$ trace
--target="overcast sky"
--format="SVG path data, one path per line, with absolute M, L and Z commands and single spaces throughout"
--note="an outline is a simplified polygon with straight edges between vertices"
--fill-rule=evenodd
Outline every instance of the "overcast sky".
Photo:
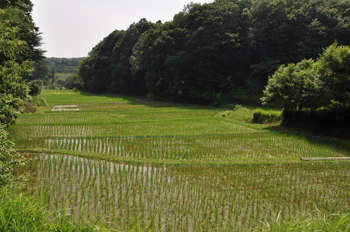
M 111 32 L 115 30 L 125 30 L 134 22 L 138 22 L 141 18 L 145 18 L 149 21 L 155 22 L 161 20 L 163 23 L 172 19 L 174 15 L 182 10 L 184 6 L 191 2 L 191 0 L 93 0 L 32 0 L 34 7 L 32 15 L 34 21 L 42 33 L 43 40 L 43 44 L 42 48 L 47 51 L 45 57 L 85 57 L 92 48 Z M 202 3 L 206 3 L 213 2 L 213 0 L 192 0 L 193 2 Z

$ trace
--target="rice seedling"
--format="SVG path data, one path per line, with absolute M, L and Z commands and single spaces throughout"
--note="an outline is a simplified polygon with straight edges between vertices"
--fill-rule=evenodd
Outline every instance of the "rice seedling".
M 230 226 L 236 231 L 251 229 L 259 225 L 259 221 L 272 218 L 268 207 L 277 212 L 281 211 L 281 218 L 298 217 L 299 212 L 312 212 L 316 207 L 330 214 L 336 212 L 349 210 L 348 197 L 350 193 L 349 183 L 350 177 L 349 166 L 345 163 L 326 163 L 297 165 L 211 166 L 167 166 L 114 163 L 105 161 L 69 156 L 40 154 L 36 164 L 40 169 L 37 174 L 36 179 L 39 186 L 47 191 L 48 202 L 56 202 L 57 207 L 63 207 L 62 202 L 67 202 L 66 209 L 67 213 L 77 216 L 82 203 L 84 210 L 84 214 L 92 218 L 101 215 L 107 215 L 110 222 L 115 222 L 119 228 L 125 230 L 130 229 L 132 219 L 144 227 L 143 222 L 153 221 L 155 228 L 161 227 L 165 231 L 174 226 L 181 231 L 196 231 L 202 227 L 213 230 L 227 230 Z M 346 181 L 343 186 L 338 186 L 339 180 Z
M 77 104 L 80 112 L 54 112 L 48 111 L 43 114 L 24 115 L 19 117 L 18 124 L 11 127 L 11 133 L 19 150 L 32 157 L 27 168 L 32 174 L 31 184 L 45 191 L 45 203 L 53 210 L 62 210 L 76 220 L 84 219 L 89 220 L 103 215 L 102 223 L 122 231 L 143 228 L 155 231 L 243 231 L 261 228 L 261 222 L 272 223 L 275 217 L 271 212 L 279 212 L 277 222 L 299 219 L 301 214 L 311 213 L 316 207 L 326 214 L 343 213 L 350 212 L 350 169 L 349 162 L 323 162 L 301 163 L 299 157 L 346 157 L 350 148 L 349 142 L 305 136 L 300 134 L 274 130 L 265 126 L 253 126 L 220 117 L 220 110 L 206 107 L 189 106 L 141 101 L 133 98 L 122 98 L 103 96 L 83 96 L 73 92 L 48 92 L 46 94 L 49 104 Z M 35 193 L 44 194 L 36 189 L 27 188 Z M 71 96 L 78 96 L 76 100 L 68 101 Z

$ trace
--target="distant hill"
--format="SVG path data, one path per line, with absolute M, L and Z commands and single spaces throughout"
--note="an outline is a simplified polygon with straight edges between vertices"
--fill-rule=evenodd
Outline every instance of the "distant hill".
M 47 58 L 49 70 L 51 70 L 54 68 L 56 73 L 60 73 L 69 74 L 74 73 L 77 68 L 78 64 L 79 66 L 79 61 L 83 60 L 86 57 L 74 58 L 57 58 L 51 57 L 53 58 Z

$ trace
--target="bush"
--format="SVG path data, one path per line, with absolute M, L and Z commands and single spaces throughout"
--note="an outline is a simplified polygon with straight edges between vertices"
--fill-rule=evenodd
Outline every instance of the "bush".
M 47 102 L 46 101 L 43 97 L 39 96 L 35 96 L 35 98 L 34 96 L 30 102 L 32 105 L 38 107 L 43 106 L 47 106 Z
M 41 88 L 37 83 L 33 82 L 29 82 L 28 85 L 29 89 L 29 93 L 28 94 L 32 96 L 36 96 L 40 94 L 41 92 Z
M 28 101 L 22 101 L 22 103 L 20 105 L 19 109 L 21 113 L 35 113 L 37 109 L 38 108 L 34 106 Z
M 1 124 L 0 127 L 0 187 L 12 181 L 16 171 L 16 167 L 22 166 L 26 164 L 26 160 L 25 157 L 16 152 L 14 143 L 8 140 L 8 134 L 7 132 Z
M 43 80 L 39 79 L 37 79 L 32 82 L 39 86 L 41 86 L 39 87 L 43 86 Z
M 55 90 L 56 88 L 56 86 L 52 84 L 51 84 L 46 87 L 49 89 Z
M 252 123 L 253 122 L 254 123 L 262 124 L 267 123 L 269 124 L 274 123 L 278 123 L 281 121 L 282 117 L 281 118 L 281 113 L 273 111 L 269 111 L 260 109 L 258 109 L 254 111 Z

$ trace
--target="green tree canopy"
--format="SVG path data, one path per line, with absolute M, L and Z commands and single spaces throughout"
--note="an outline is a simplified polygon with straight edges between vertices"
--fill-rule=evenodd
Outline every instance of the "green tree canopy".
M 21 53 L 17 54 L 16 61 L 20 63 L 26 61 L 26 60 L 37 61 L 43 58 L 44 50 L 40 49 L 42 39 L 40 35 L 39 28 L 35 24 L 32 18 L 31 14 L 33 9 L 33 3 L 29 0 L 11 0 L 9 1 L 4 1 L 0 4 L 0 8 L 2 11 L 0 15 L 0 20 L 7 23 L 8 26 L 12 28 L 17 28 L 16 36 L 18 40 L 20 40 L 24 42 L 21 49 Z M 9 58 L 3 55 L 0 55 L 0 64 L 9 59 Z
M 30 81 L 39 79 L 42 80 L 46 85 L 49 81 L 49 74 L 48 63 L 46 58 L 43 58 L 34 63 L 33 67 L 33 71 L 32 75 L 27 79 Z
M 215 105 L 225 102 L 240 102 L 259 104 L 259 100 L 270 76 L 271 76 L 281 64 L 296 63 L 304 59 L 316 59 L 324 47 L 330 46 L 336 39 L 340 45 L 349 45 L 350 31 L 350 0 L 319 0 L 315 1 L 303 0 L 217 0 L 207 4 L 192 3 L 185 6 L 183 10 L 174 16 L 172 22 L 160 23 L 151 23 L 144 19 L 132 24 L 125 32 L 117 31 L 108 36 L 94 48 L 84 62 L 79 74 L 84 81 L 84 90 L 99 93 L 110 91 L 126 94 L 147 94 L 154 99 L 211 104 Z
M 0 123 L 6 125 L 14 123 L 15 116 L 18 109 L 18 101 L 26 99 L 28 91 L 28 86 L 24 83 L 23 78 L 29 76 L 31 72 L 31 62 L 25 61 L 20 64 L 15 61 L 17 56 L 23 45 L 23 41 L 21 41 L 15 38 L 17 32 L 17 28 L 10 27 L 5 23 L 0 21 L 0 31 L 2 32 L 0 35 L 0 55 L 7 58 L 9 60 L 4 61 L 2 65 L 0 65 Z M 4 11 L 0 10 L 0 14 Z
M 286 66 L 284 65 L 280 66 L 276 72 L 269 78 L 268 83 L 264 91 L 264 95 L 261 99 L 263 103 L 281 107 L 287 110 L 295 110 L 299 111 L 303 108 L 312 109 L 316 109 L 322 107 L 333 108 L 335 107 L 345 109 L 350 107 L 350 46 L 337 46 L 336 42 L 324 50 L 324 51 L 315 63 L 313 60 L 304 60 L 296 64 L 291 63 Z
M 14 119 L 18 108 L 18 102 L 27 98 L 28 87 L 21 78 L 28 76 L 31 72 L 31 62 L 25 61 L 18 63 L 16 61 L 17 57 L 23 49 L 25 43 L 17 39 L 16 36 L 18 32 L 18 28 L 11 26 L 9 22 L 3 21 L 0 20 L 0 56 L 7 58 L 0 64 L 0 186 L 4 185 L 13 179 L 15 172 L 14 165 L 24 165 L 26 161 L 24 157 L 17 153 L 12 142 L 8 140 L 8 134 L 5 129 L 9 124 L 14 123 Z M 3 10 L 0 10 L 0 17 L 3 13 L 7 13 Z

